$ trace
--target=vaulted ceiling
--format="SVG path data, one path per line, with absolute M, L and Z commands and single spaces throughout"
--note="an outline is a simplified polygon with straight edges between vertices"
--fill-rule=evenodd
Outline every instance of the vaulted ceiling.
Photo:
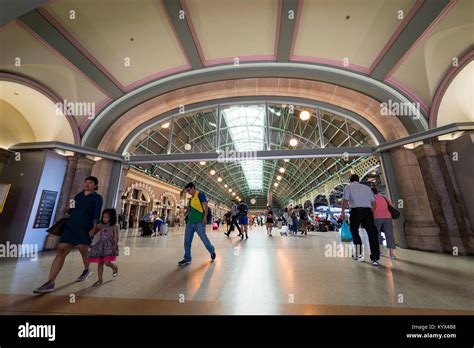
M 203 71 L 218 67 L 229 67 L 217 79 L 240 78 L 230 67 L 260 64 L 262 69 L 271 63 L 295 65 L 325 66 L 357 74 L 349 85 L 357 86 L 357 76 L 368 78 L 395 89 L 414 102 L 419 102 L 424 116 L 428 117 L 433 99 L 446 73 L 472 49 L 474 41 L 474 2 L 470 0 L 257 0 L 51 0 L 35 0 L 27 1 L 3 0 L 0 15 L 0 85 L 6 80 L 48 91 L 58 100 L 94 104 L 96 116 L 109 105 L 136 93 L 142 87 L 158 81 L 176 81 L 190 72 Z M 80 144 L 82 136 L 96 126 L 89 116 L 76 114 L 70 121 L 73 135 L 67 138 Z M 18 91 L 0 87 L 0 113 L 5 115 L 12 110 Z M 302 160 L 298 165 L 304 170 L 312 171 L 311 164 Z M 33 115 L 23 115 L 27 121 Z

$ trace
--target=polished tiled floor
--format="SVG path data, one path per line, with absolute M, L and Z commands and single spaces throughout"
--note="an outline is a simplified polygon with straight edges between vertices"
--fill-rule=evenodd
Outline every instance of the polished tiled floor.
M 90 287 L 96 279 L 96 265 L 92 265 L 93 276 L 83 284 L 74 282 L 83 269 L 80 255 L 76 250 L 69 255 L 56 283 L 57 291 L 47 295 L 33 295 L 32 290 L 46 280 L 55 252 L 41 252 L 36 262 L 25 259 L 0 259 L 0 312 L 4 314 L 41 313 L 59 314 L 63 313 L 94 314 L 474 314 L 474 275 L 473 258 L 401 249 L 397 250 L 399 259 L 394 261 L 382 256 L 381 267 L 374 267 L 368 262 L 356 262 L 347 257 L 327 257 L 327 248 L 338 242 L 338 233 L 312 233 L 307 236 L 281 237 L 276 229 L 273 238 L 267 237 L 263 228 L 257 227 L 250 230 L 250 239 L 242 241 L 235 236 L 228 239 L 222 232 L 208 232 L 217 252 L 217 261 L 211 264 L 209 255 L 196 235 L 193 245 L 193 263 L 181 269 L 177 265 L 183 254 L 183 229 L 172 230 L 168 236 L 138 237 L 135 231 L 122 231 L 119 260 L 120 273 L 117 278 L 112 278 L 110 269 L 106 269 L 104 284 L 98 288 Z

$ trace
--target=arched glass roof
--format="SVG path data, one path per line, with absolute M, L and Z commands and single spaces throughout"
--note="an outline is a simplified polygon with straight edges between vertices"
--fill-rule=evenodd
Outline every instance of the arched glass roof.
M 266 205 L 268 192 L 272 191 L 274 206 L 282 206 L 292 199 L 351 165 L 361 158 L 309 158 L 270 160 L 256 160 L 252 158 L 253 151 L 291 149 L 314 149 L 326 147 L 358 147 L 375 145 L 375 141 L 362 125 L 345 116 L 322 108 L 272 102 L 256 102 L 219 105 L 188 113 L 184 113 L 154 125 L 136 137 L 126 151 L 132 155 L 187 153 L 205 153 L 218 152 L 224 156 L 231 156 L 237 152 L 248 154 L 237 161 L 228 162 L 220 161 L 209 163 L 161 163 L 141 165 L 139 169 L 168 182 L 183 187 L 188 181 L 195 181 L 199 187 L 216 200 L 226 203 L 231 199 L 237 197 L 248 200 L 256 198 L 258 207 Z

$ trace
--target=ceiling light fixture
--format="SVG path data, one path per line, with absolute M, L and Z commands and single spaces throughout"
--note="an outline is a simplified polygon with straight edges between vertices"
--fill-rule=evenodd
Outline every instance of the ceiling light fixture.
M 296 147 L 298 143 L 297 139 L 293 137 L 292 137 L 289 142 L 289 145 L 293 147 Z
M 301 120 L 306 121 L 310 118 L 311 115 L 309 111 L 305 110 L 304 110 L 300 112 L 299 116 Z
M 224 187 L 227 188 L 229 186 L 226 184 L 224 184 Z
M 276 181 L 274 184 L 275 187 L 278 187 L 279 185 Z
M 222 178 L 220 177 L 218 177 L 217 180 L 218 182 L 222 182 Z
M 213 168 L 210 172 L 210 175 L 215 175 L 216 173 L 216 172 Z
M 277 181 L 278 179 L 279 181 L 283 178 L 282 177 L 278 175 L 277 177 Z
M 280 166 L 279 171 L 280 173 L 284 173 L 285 172 L 285 168 L 281 167 Z
M 199 164 L 203 166 L 207 164 L 206 163 L 205 161 L 200 161 Z
M 167 122 L 165 123 L 161 126 L 164 130 L 165 129 L 169 128 L 170 124 L 170 122 Z

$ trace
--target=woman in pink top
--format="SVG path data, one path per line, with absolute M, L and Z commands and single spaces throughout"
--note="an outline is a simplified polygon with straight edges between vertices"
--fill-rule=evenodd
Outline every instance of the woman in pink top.
M 372 191 L 374 192 L 376 200 L 375 203 L 375 209 L 373 213 L 374 217 L 374 221 L 378 231 L 379 235 L 379 241 L 382 246 L 382 240 L 381 231 L 383 230 L 391 259 L 395 261 L 396 257 L 394 251 L 396 247 L 394 239 L 393 232 L 392 218 L 388 206 L 391 202 L 384 196 L 378 193 L 378 190 L 374 187 L 372 187 Z

